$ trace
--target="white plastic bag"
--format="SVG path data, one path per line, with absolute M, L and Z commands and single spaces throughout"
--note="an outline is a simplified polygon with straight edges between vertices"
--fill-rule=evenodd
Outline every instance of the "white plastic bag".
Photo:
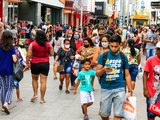
M 136 106 L 136 97 L 129 97 L 127 102 L 126 100 L 124 103 L 124 119 L 127 120 L 137 120 Z

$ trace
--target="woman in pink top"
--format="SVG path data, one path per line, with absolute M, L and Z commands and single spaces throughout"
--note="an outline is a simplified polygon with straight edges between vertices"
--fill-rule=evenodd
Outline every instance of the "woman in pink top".
M 40 90 L 41 94 L 40 103 L 45 103 L 44 98 L 46 90 L 46 83 L 49 70 L 49 55 L 51 55 L 52 56 L 54 52 L 53 53 L 53 49 L 47 39 L 46 36 L 45 32 L 41 30 L 37 30 L 39 31 L 36 31 L 36 40 L 30 44 L 27 55 L 26 64 L 25 70 L 29 68 L 31 65 L 32 81 L 33 90 L 34 94 L 32 98 L 31 97 L 31 102 L 33 102 L 37 99 L 38 95 L 38 79 L 40 75 L 40 84 L 41 82 Z M 30 60 L 31 58 L 31 62 Z

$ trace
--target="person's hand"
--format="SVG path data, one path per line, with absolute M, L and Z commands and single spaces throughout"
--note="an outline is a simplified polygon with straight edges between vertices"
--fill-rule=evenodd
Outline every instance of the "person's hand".
M 133 95 L 133 92 L 128 92 L 127 98 L 125 99 L 129 100 L 127 99 Z
M 74 56 L 70 56 L 70 59 L 74 59 L 75 57 Z
M 57 64 L 57 61 L 54 61 L 53 63 L 54 65 Z
M 144 97 L 149 98 L 150 98 L 150 96 L 148 90 L 144 90 L 143 93 Z
M 103 71 L 107 72 L 108 73 L 112 71 L 112 68 L 110 67 L 105 66 L 104 68 L 103 66 Z
M 29 70 L 30 66 L 30 64 L 26 64 L 25 68 L 23 69 L 23 73 L 24 72 L 28 70 Z
M 78 59 L 79 60 L 80 60 L 81 62 L 82 58 L 80 55 Z
M 74 89 L 73 92 L 74 95 L 78 92 Z

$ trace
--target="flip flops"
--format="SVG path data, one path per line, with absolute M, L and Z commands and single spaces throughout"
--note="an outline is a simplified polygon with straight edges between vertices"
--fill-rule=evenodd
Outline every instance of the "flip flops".
M 30 101 L 33 102 L 35 102 L 35 99 L 36 101 L 38 97 L 37 96 L 33 96 L 35 97 L 32 97 Z
M 3 106 L 4 112 L 9 115 L 10 113 L 7 107 L 5 106 Z

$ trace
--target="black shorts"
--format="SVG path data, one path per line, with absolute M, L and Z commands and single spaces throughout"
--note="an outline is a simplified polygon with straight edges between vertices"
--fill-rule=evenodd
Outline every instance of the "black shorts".
M 31 73 L 37 75 L 42 74 L 46 76 L 48 76 L 49 70 L 49 62 L 43 62 L 41 63 L 31 63 Z

